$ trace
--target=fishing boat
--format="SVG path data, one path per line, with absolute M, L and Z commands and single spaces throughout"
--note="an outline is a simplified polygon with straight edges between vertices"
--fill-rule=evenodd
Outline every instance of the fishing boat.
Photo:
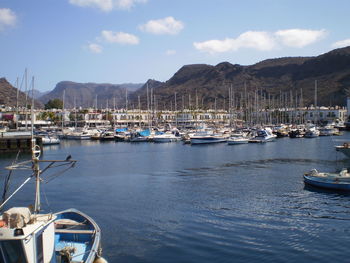
M 311 171 L 304 174 L 304 182 L 309 185 L 322 188 L 336 190 L 350 191 L 350 174 L 347 169 L 343 169 L 340 173 L 323 173 L 319 172 L 315 169 L 311 170 Z
M 101 233 L 100 229 L 94 220 L 80 211 L 74 209 L 70 209 L 55 213 L 43 213 L 40 200 L 40 190 L 42 181 L 48 181 L 49 177 L 43 177 L 42 174 L 50 169 L 55 169 L 54 177 L 75 166 L 76 161 L 72 159 L 70 155 L 64 160 L 40 160 L 41 151 L 34 137 L 32 124 L 32 137 L 31 142 L 32 148 L 32 159 L 27 161 L 17 162 L 17 157 L 11 166 L 6 167 L 9 173 L 5 180 L 5 185 L 3 195 L 3 199 L 0 209 L 2 210 L 17 192 L 29 182 L 35 179 L 35 202 L 32 208 L 26 207 L 13 207 L 8 209 L 0 215 L 0 262 L 9 263 L 21 262 L 28 263 L 72 263 L 76 262 L 83 263 L 89 263 L 106 262 L 101 256 Z M 30 175 L 17 189 L 8 196 L 9 184 L 12 175 L 15 170 L 31 170 Z M 47 165 L 41 168 L 40 165 Z
M 257 132 L 257 136 L 256 136 L 248 141 L 251 143 L 263 143 L 270 142 L 275 140 L 277 136 L 274 134 L 272 132 L 271 128 L 265 128 L 263 129 L 259 129 Z
M 350 143 L 345 143 L 342 145 L 334 147 L 337 149 L 335 150 L 341 152 L 345 155 L 350 158 Z

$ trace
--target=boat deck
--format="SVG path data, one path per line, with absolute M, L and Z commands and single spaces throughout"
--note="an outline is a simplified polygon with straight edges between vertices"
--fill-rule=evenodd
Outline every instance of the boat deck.
M 55 250 L 57 259 L 57 263 L 62 261 L 62 254 L 70 255 L 72 263 L 77 262 L 85 262 L 86 258 L 89 254 L 91 249 L 91 237 L 96 233 L 95 229 L 92 229 L 88 222 L 81 222 L 71 219 L 63 218 L 55 221 Z
M 62 250 L 69 247 L 70 248 L 72 248 L 74 252 L 71 255 L 72 259 L 71 263 L 78 262 L 84 262 L 86 256 L 89 252 L 85 243 L 68 241 L 62 241 L 56 240 L 56 255 L 59 255 L 61 250 Z M 58 238 L 60 237 L 56 236 L 57 239 L 60 239 Z

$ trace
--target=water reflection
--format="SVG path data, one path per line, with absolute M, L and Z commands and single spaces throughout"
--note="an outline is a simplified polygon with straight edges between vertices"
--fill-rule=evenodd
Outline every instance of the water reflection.
M 110 262 L 298 262 L 343 262 L 348 249 L 350 225 L 346 223 L 350 218 L 350 195 L 305 187 L 302 174 L 316 167 L 319 171 L 332 171 L 349 165 L 349 160 L 338 155 L 334 149 L 334 141 L 330 138 L 320 138 L 313 140 L 295 140 L 285 139 L 263 145 L 248 144 L 241 147 L 230 147 L 224 144 L 195 147 L 179 144 L 138 144 L 90 141 L 62 141 L 61 145 L 45 148 L 44 159 L 63 159 L 70 153 L 78 162 L 77 167 L 43 187 L 49 203 L 43 205 L 47 211 L 57 211 L 74 206 L 92 216 L 102 227 L 104 252 Z M 28 204 L 31 199 L 31 189 L 23 189 L 15 200 L 16 204 Z M 2 167 L 10 162 L 11 156 L 0 158 Z M 14 178 L 14 183 L 19 183 L 25 175 Z M 336 140 L 347 140 L 350 136 L 346 134 Z

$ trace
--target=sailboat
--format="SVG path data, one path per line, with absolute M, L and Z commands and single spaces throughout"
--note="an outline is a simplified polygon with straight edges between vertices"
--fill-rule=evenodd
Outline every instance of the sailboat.
M 17 162 L 17 157 L 12 165 L 5 168 L 10 171 L 5 181 L 3 196 L 3 201 L 0 207 L 1 211 L 8 202 L 23 187 L 31 180 L 35 180 L 35 203 L 33 208 L 25 207 L 13 207 L 3 212 L 0 216 L 0 262 L 7 263 L 21 262 L 32 263 L 100 263 L 107 261 L 101 257 L 102 250 L 100 245 L 101 235 L 100 228 L 93 219 L 78 210 L 70 209 L 55 213 L 42 213 L 41 209 L 40 194 L 40 189 L 41 183 L 45 178 L 41 175 L 51 168 L 56 168 L 54 176 L 63 172 L 75 166 L 77 160 L 72 160 L 70 155 L 64 160 L 40 160 L 41 150 L 34 137 L 33 116 L 33 102 L 32 105 L 32 137 L 31 142 L 32 148 L 32 156 L 31 160 L 21 162 Z M 31 174 L 11 195 L 7 197 L 7 193 L 11 176 L 14 170 L 32 170 Z M 46 168 L 40 168 L 40 164 L 46 164 Z

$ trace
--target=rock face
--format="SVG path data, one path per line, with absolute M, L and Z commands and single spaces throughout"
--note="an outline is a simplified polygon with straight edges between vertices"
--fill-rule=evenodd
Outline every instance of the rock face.
M 185 104 L 185 107 L 204 104 L 204 108 L 214 107 L 215 100 L 218 107 L 228 106 L 228 89 L 232 86 L 233 90 L 237 97 L 241 97 L 247 94 L 254 96 L 254 92 L 258 89 L 260 96 L 277 100 L 281 95 L 288 98 L 288 100 L 303 99 L 303 105 L 309 105 L 314 103 L 315 93 L 315 82 L 317 79 L 317 104 L 326 106 L 331 105 L 345 105 L 348 88 L 350 92 L 350 47 L 338 49 L 316 57 L 290 57 L 265 60 L 256 64 L 249 66 L 234 65 L 228 62 L 224 62 L 214 66 L 202 64 L 190 65 L 184 66 L 177 71 L 174 76 L 164 83 L 158 84 L 152 93 L 156 95 L 156 100 L 160 109 L 165 108 L 175 104 L 175 92 L 177 95 L 177 105 Z M 134 98 L 138 95 L 144 96 L 145 92 L 145 86 L 133 94 Z
M 5 78 L 0 78 L 0 105 L 3 105 L 15 107 L 17 104 L 17 89 L 10 84 Z M 19 91 L 18 96 L 18 106 L 23 107 L 26 105 L 30 105 L 32 104 L 31 93 L 27 97 L 27 103 L 26 100 L 26 95 L 23 91 Z M 35 99 L 35 108 L 43 108 L 43 104 Z
M 63 94 L 65 91 L 65 108 L 73 108 L 75 104 L 78 107 L 96 107 L 96 98 L 98 108 L 107 106 L 107 100 L 110 108 L 114 106 L 114 100 L 117 107 L 121 107 L 121 103 L 125 104 L 126 94 L 134 91 L 143 85 L 141 84 L 122 84 L 118 85 L 110 84 L 82 83 L 78 83 L 69 81 L 62 81 L 57 84 L 54 90 L 43 96 L 39 98 L 43 103 L 47 103 L 50 99 L 58 98 L 62 100 L 63 98 Z

